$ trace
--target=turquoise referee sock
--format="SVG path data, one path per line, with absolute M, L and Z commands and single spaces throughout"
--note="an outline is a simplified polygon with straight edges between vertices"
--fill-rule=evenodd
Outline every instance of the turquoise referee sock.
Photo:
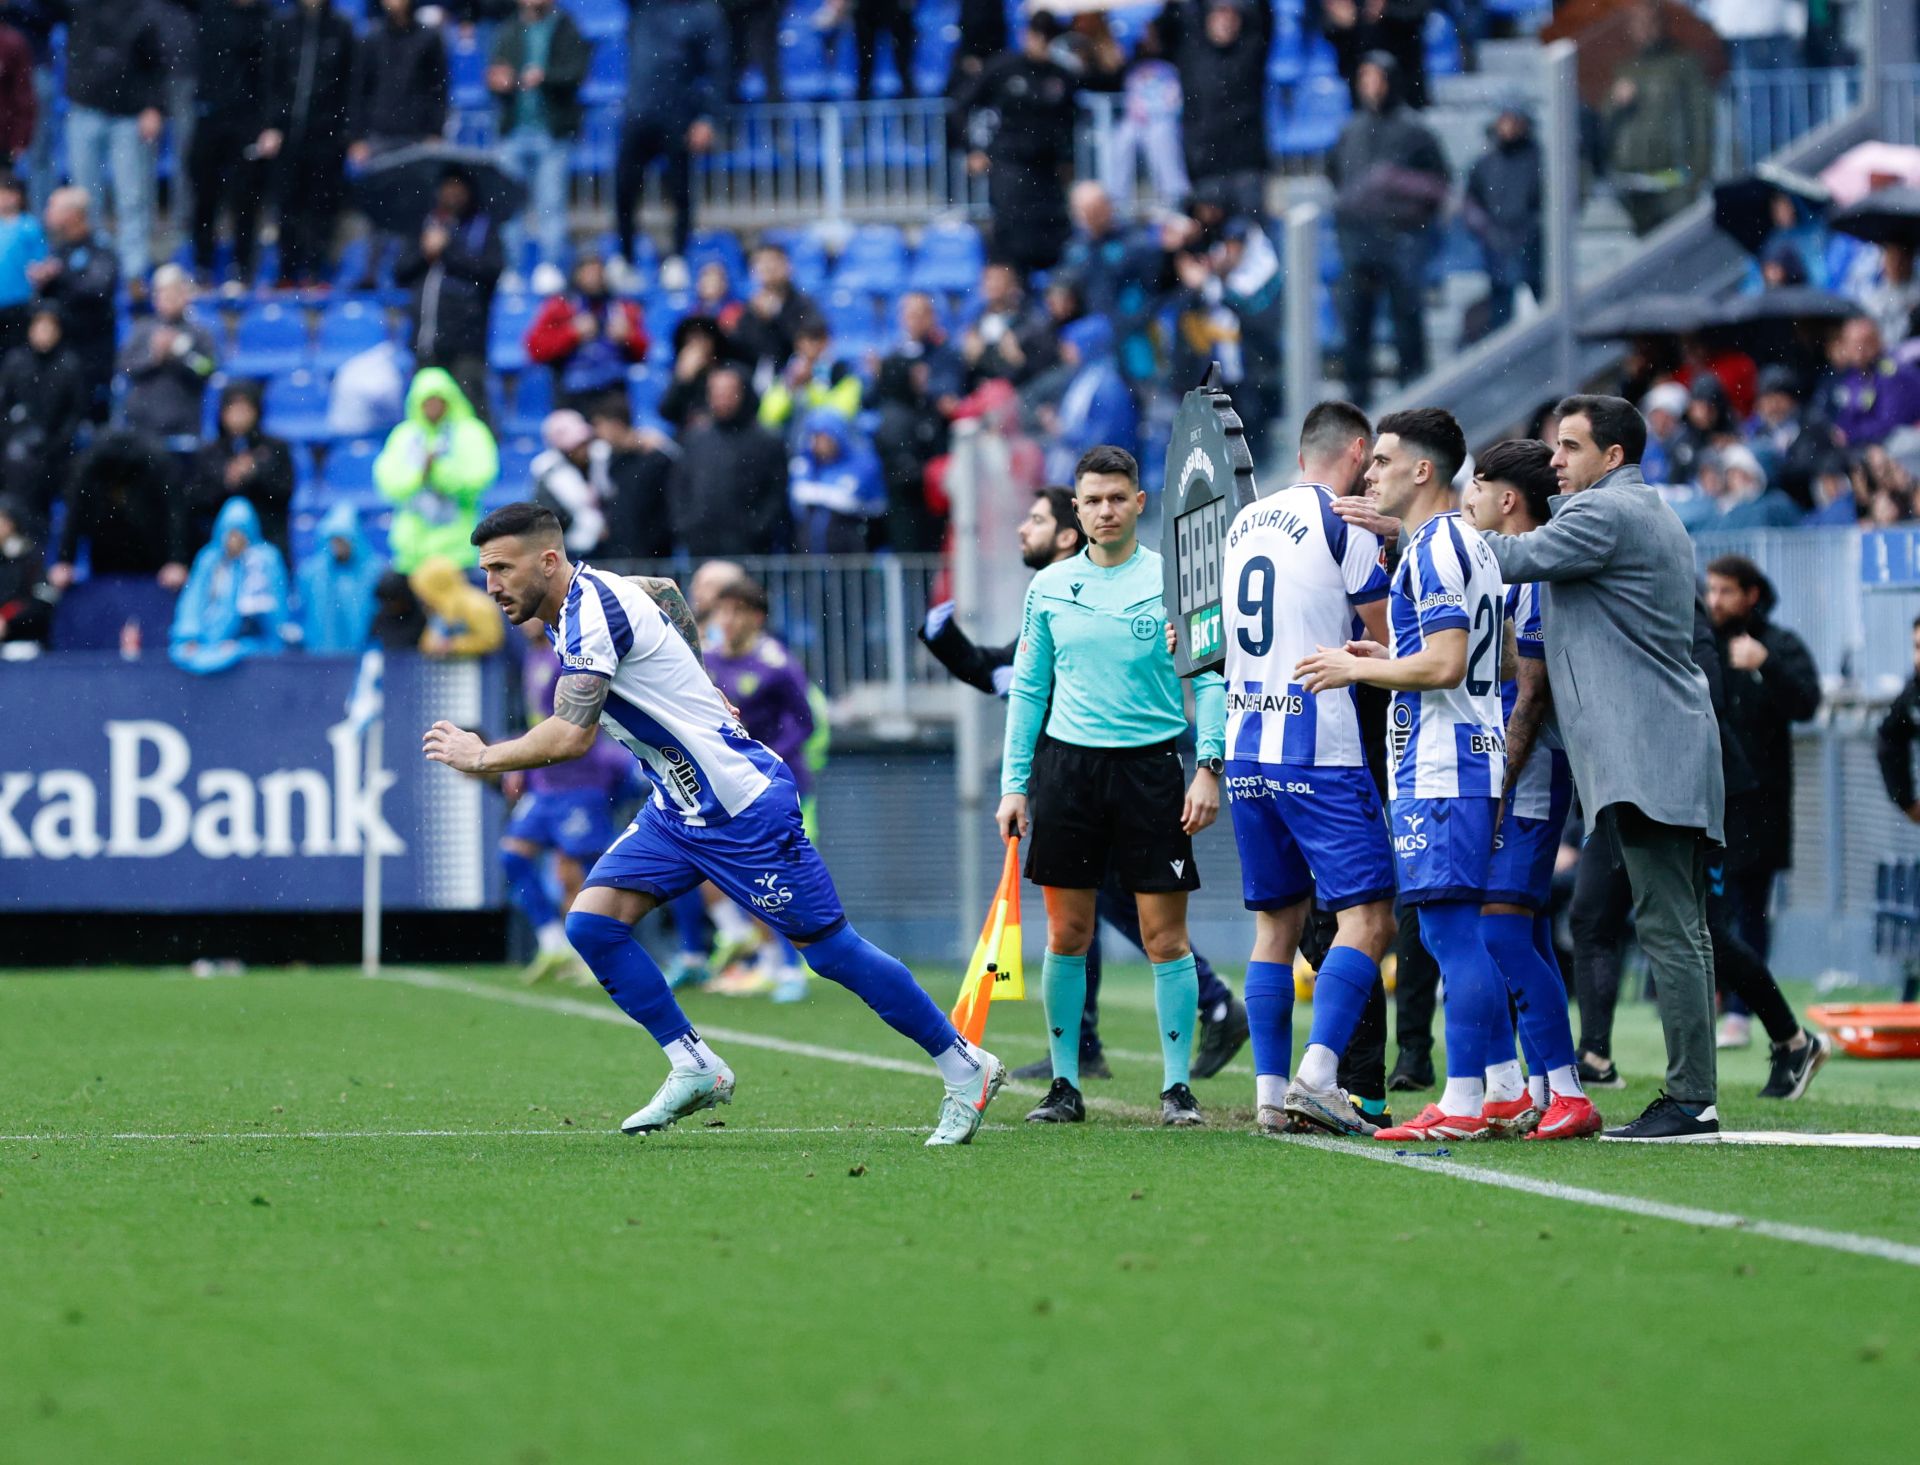
M 1172 962 L 1153 964 L 1155 1005 L 1158 1018 L 1163 1056 L 1164 1080 L 1163 1089 L 1189 1083 L 1193 1034 L 1197 1022 L 1198 984 L 1195 959 L 1190 953 Z
M 1053 1075 L 1079 1087 L 1079 1053 L 1081 1024 L 1087 995 L 1086 956 L 1059 955 L 1050 950 L 1045 953 L 1042 971 L 1042 995 L 1048 1029 L 1049 1049 Z

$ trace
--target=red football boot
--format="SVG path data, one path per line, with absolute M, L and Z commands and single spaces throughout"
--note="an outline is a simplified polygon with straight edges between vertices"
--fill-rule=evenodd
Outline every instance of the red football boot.
M 1485 1100 L 1481 1114 L 1493 1132 L 1493 1138 L 1507 1138 L 1523 1136 L 1534 1128 L 1541 1118 L 1541 1112 L 1528 1091 L 1524 1090 L 1518 1098 L 1510 1101 Z
M 1393 1142 L 1424 1142 L 1432 1140 L 1469 1140 L 1487 1138 L 1492 1132 L 1486 1120 L 1477 1116 L 1454 1116 L 1445 1114 L 1437 1105 L 1429 1104 L 1414 1119 L 1406 1123 L 1377 1131 L 1373 1138 Z
M 1529 1140 L 1550 1140 L 1573 1139 L 1597 1135 L 1603 1127 L 1602 1117 L 1592 1102 L 1583 1096 L 1554 1095 L 1546 1113 L 1525 1138 Z

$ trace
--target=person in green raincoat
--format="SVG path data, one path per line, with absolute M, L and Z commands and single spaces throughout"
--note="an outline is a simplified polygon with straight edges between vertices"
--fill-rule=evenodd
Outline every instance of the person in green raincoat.
M 499 475 L 498 449 L 493 435 L 447 370 L 429 368 L 417 372 L 408 391 L 405 420 L 392 431 L 374 464 L 374 481 L 382 497 L 396 506 L 389 537 L 394 568 L 407 575 L 427 559 L 440 555 L 464 570 L 476 566 L 478 552 L 469 542 L 483 494 L 494 485 Z

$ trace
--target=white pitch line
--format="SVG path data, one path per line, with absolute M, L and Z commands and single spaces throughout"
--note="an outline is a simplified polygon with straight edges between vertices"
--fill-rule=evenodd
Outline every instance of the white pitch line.
M 0 1135 L 0 1143 L 149 1142 L 183 1142 L 271 1140 L 335 1141 L 341 1140 L 542 1138 L 587 1135 L 603 1137 L 620 1135 L 619 1129 L 583 1125 L 552 1129 L 426 1129 L 404 1130 L 179 1132 L 72 1133 L 27 1135 Z M 701 1135 L 777 1135 L 926 1133 L 926 1126 L 881 1126 L 741 1127 L 693 1124 L 683 1132 Z M 1011 1125 L 982 1125 L 983 1129 L 1007 1129 Z
M 1770 1221 L 1595 1190 L 1418 1155 L 1399 1154 L 1384 1147 L 1373 1149 L 1330 1138 L 1285 1136 L 1287 1142 L 1328 1152 L 1570 1203 L 1687 1225 L 1745 1232 L 1773 1239 L 1920 1267 L 1920 1247 L 1878 1237 Z

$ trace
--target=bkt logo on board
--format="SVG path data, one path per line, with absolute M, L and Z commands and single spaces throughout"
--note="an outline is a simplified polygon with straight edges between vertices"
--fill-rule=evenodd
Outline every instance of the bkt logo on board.
M 398 776 L 384 768 L 371 787 L 364 787 L 360 739 L 349 721 L 326 729 L 326 766 L 279 766 L 257 776 L 237 767 L 196 766 L 193 744 L 178 727 L 158 719 L 106 720 L 97 736 L 70 743 L 71 753 L 97 767 L 104 746 L 104 780 L 83 768 L 0 769 L 0 858 L 56 860 L 108 858 L 161 859 L 190 850 L 205 859 L 360 856 L 370 835 L 382 856 L 406 854 L 406 845 L 381 815 L 381 798 Z

